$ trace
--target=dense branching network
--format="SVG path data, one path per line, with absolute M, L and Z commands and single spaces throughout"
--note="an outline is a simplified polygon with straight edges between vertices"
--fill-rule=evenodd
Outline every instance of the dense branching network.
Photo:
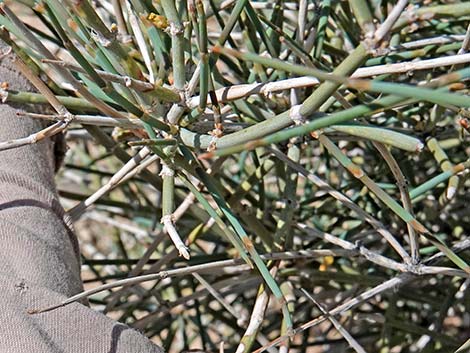
M 16 148 L 66 131 L 69 149 L 58 187 L 82 243 L 84 280 L 89 290 L 51 308 L 32 308 L 31 313 L 56 309 L 85 297 L 100 310 L 142 331 L 170 352 L 193 349 L 247 352 L 276 348 L 301 352 L 440 352 L 463 351 L 470 327 L 468 284 L 469 239 L 468 188 L 470 99 L 467 94 L 470 32 L 470 3 L 465 1 L 375 1 L 371 0 L 275 1 L 129 0 L 97 1 L 24 0 L 1 3 L 1 39 L 12 48 L 1 55 L 11 57 L 18 70 L 37 87 L 37 92 L 12 92 L 5 81 L 0 91 L 3 102 L 30 104 L 30 111 L 21 115 L 51 120 L 50 127 L 19 140 L 0 142 L 0 149 Z

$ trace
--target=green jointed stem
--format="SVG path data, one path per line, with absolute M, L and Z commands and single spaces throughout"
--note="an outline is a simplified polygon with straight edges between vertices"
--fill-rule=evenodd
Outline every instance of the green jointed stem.
M 222 137 L 216 144 L 217 148 L 224 148 L 247 142 L 254 139 L 270 134 L 285 128 L 293 124 L 288 111 L 278 115 L 271 119 L 262 122 L 236 133 Z M 252 60 L 278 69 L 303 75 L 313 75 L 325 80 L 331 78 L 331 75 L 322 71 L 311 68 L 304 68 L 297 65 L 288 64 L 281 61 L 265 58 L 249 53 L 234 53 L 233 51 L 219 50 L 222 52 L 228 52 L 246 60 Z M 329 97 L 342 83 L 324 82 L 314 92 L 303 104 L 300 111 L 301 115 L 309 115 L 311 111 L 313 112 L 326 101 Z M 348 75 L 361 65 L 367 56 L 367 52 L 364 46 L 360 45 L 341 65 L 334 71 L 334 75 Z
M 316 130 L 333 125 L 346 122 L 358 117 L 371 114 L 407 101 L 404 97 L 390 95 L 367 104 L 358 105 L 349 109 L 333 113 L 327 116 L 320 117 L 303 125 L 282 131 L 278 131 L 292 124 L 292 120 L 289 116 L 289 112 L 284 112 L 273 118 L 251 126 L 239 132 L 222 137 L 216 144 L 218 149 L 212 153 L 216 155 L 221 156 L 239 152 L 248 148 L 258 147 L 280 142 L 296 136 L 301 136 Z M 436 86 L 462 80 L 470 77 L 470 69 L 467 68 L 442 77 L 444 80 L 438 80 L 431 82 L 432 86 Z M 435 92 L 441 92 L 447 90 L 443 87 Z M 256 140 L 256 136 L 260 137 L 267 136 Z M 251 141 L 251 144 L 245 145 Z
M 183 90 L 186 81 L 185 76 L 184 46 L 184 28 L 176 7 L 175 0 L 162 0 L 161 3 L 167 17 L 170 23 L 169 27 L 172 44 L 172 54 L 173 72 L 174 86 L 179 90 Z
M 197 188 L 191 183 L 185 175 L 178 171 L 178 177 L 183 183 L 195 196 L 199 203 L 203 206 L 205 210 L 215 221 L 224 232 L 228 239 L 232 244 L 238 252 L 242 259 L 249 265 L 253 268 L 253 263 L 247 254 L 245 249 L 242 243 L 239 238 L 230 227 L 229 229 L 224 222 L 218 214 Z
M 400 62 L 405 60 L 409 60 L 420 57 L 424 57 L 430 54 L 435 54 L 433 55 L 448 53 L 446 52 L 457 50 L 462 46 L 462 42 L 453 43 L 444 45 L 429 45 L 423 48 L 413 50 L 409 51 L 399 52 L 393 52 L 389 54 L 382 56 L 371 58 L 365 62 L 364 66 L 374 66 L 389 63 Z
M 61 27 L 53 11 L 47 6 L 52 21 L 65 46 L 69 51 L 70 53 L 99 87 L 112 99 L 118 104 L 122 106 L 125 110 L 133 114 L 144 121 L 149 123 L 156 128 L 165 131 L 169 130 L 168 126 L 156 119 L 149 116 L 120 94 L 110 85 L 105 82 L 98 74 L 89 62 L 85 58 L 79 50 L 68 39 L 65 33 Z
M 245 181 L 241 182 L 237 188 L 234 191 L 227 201 L 231 206 L 235 205 L 244 197 L 247 192 L 253 188 L 253 186 L 262 180 L 262 179 L 275 165 L 274 161 L 270 158 L 266 158 L 263 162 Z
M 94 33 L 96 33 L 95 40 L 98 44 L 106 46 L 108 53 L 113 55 L 119 62 L 128 74 L 129 74 L 133 77 L 138 77 L 142 74 L 135 60 L 132 58 L 118 41 L 116 35 L 109 30 L 98 15 L 88 0 L 82 0 L 84 1 L 74 2 L 74 5 L 70 7 L 80 18 L 87 22 L 90 27 L 94 29 Z
M 322 5 L 321 16 L 318 22 L 315 51 L 314 52 L 314 59 L 319 60 L 323 51 L 323 44 L 325 39 L 326 33 L 326 28 L 329 16 L 331 5 L 331 0 L 323 0 Z
M 307 116 L 317 111 L 320 106 L 342 85 L 360 90 L 382 93 L 386 93 L 423 100 L 447 106 L 452 104 L 457 106 L 466 108 L 470 107 L 470 98 L 459 94 L 442 92 L 437 92 L 431 89 L 415 86 L 392 83 L 373 80 L 353 79 L 349 79 L 346 77 L 353 73 L 357 67 L 361 65 L 367 54 L 364 44 L 360 44 L 351 55 L 338 66 L 332 74 L 316 69 L 287 63 L 277 59 L 272 59 L 249 53 L 241 53 L 231 50 L 218 48 L 217 51 L 228 53 L 234 56 L 242 59 L 259 63 L 274 68 L 301 75 L 312 76 L 324 81 L 303 103 L 300 108 L 300 115 Z
M 347 133 L 347 134 L 370 140 L 379 142 L 412 152 L 420 152 L 424 145 L 419 139 L 391 130 L 371 126 L 353 125 L 333 125 L 329 127 L 336 131 Z
M 360 167 L 355 164 L 328 138 L 323 134 L 319 136 L 319 140 L 336 159 L 349 171 L 357 178 L 362 181 L 365 185 L 404 221 L 408 223 L 416 219 L 415 218 L 378 186 L 368 177 Z M 419 232 L 423 232 L 424 227 L 416 229 Z
M 434 157 L 441 168 L 445 172 L 453 170 L 454 165 L 450 162 L 449 158 L 439 142 L 436 138 L 432 137 L 427 142 L 427 146 L 432 153 L 433 153 Z M 446 190 L 443 194 L 444 200 L 450 200 L 454 196 L 457 191 L 459 183 L 459 177 L 456 175 L 454 175 L 449 178 L 448 185 Z
M 432 189 L 439 184 L 447 180 L 451 177 L 464 170 L 470 168 L 470 161 L 467 161 L 454 166 L 453 165 L 452 169 L 443 172 L 434 177 L 417 187 L 410 191 L 410 197 L 413 199 L 419 196 Z
M 216 143 L 219 149 L 214 151 L 214 155 L 225 155 L 240 152 L 248 147 L 243 144 L 253 140 L 253 147 L 263 146 L 284 141 L 290 138 L 307 134 L 318 129 L 345 122 L 364 115 L 370 114 L 378 110 L 392 106 L 403 101 L 403 97 L 389 96 L 368 104 L 359 105 L 352 108 L 321 117 L 317 118 L 306 124 L 282 131 L 278 131 L 292 124 L 289 113 L 285 112 L 270 120 L 268 120 L 245 129 L 240 132 L 225 136 Z M 272 132 L 276 132 L 275 133 L 255 141 L 256 136 L 260 136 L 267 135 Z M 269 122 L 278 124 L 271 126 Z
M 410 14 L 404 15 L 397 21 L 393 27 L 393 30 L 396 30 L 410 24 L 416 23 L 417 20 L 430 20 L 431 18 L 446 17 L 459 17 L 466 16 L 470 15 L 470 2 L 463 2 L 461 3 L 452 4 L 446 5 L 441 5 L 430 7 L 419 7 L 411 10 L 413 14 L 410 17 Z
M 320 135 L 319 140 L 349 172 L 366 185 L 368 189 L 372 192 L 404 221 L 416 230 L 416 231 L 424 236 L 436 246 L 457 266 L 468 273 L 470 273 L 470 268 L 466 262 L 448 248 L 443 241 L 430 232 L 406 210 L 399 204 L 387 193 L 378 186 L 372 179 L 367 176 L 361 168 L 356 165 L 333 143 L 324 135 Z
M 454 93 L 450 93 L 408 85 L 384 82 L 370 81 L 370 85 L 364 83 L 369 87 L 364 87 L 365 90 L 375 92 L 392 94 L 426 101 L 446 106 L 454 105 L 458 107 L 470 108 L 470 98 L 467 96 Z M 361 83 L 358 87 L 363 85 Z M 352 87 L 354 87 L 353 83 Z
M 177 143 L 177 141 L 172 139 L 141 139 L 143 140 L 136 141 L 132 141 L 128 143 L 131 146 L 146 146 L 144 145 L 151 146 L 175 146 Z
M 42 95 L 38 93 L 24 92 L 12 91 L 8 91 L 6 98 L 6 102 L 28 104 L 48 104 L 47 99 Z M 67 96 L 56 96 L 61 104 L 62 104 L 68 109 L 73 111 L 88 112 L 98 112 L 98 109 L 85 99 Z
M 247 2 L 245 6 L 245 11 L 248 16 L 250 20 L 253 24 L 261 39 L 264 44 L 270 55 L 276 57 L 277 53 L 272 43 L 271 42 L 269 37 L 265 30 L 265 29 L 262 25 L 261 21 L 259 19 L 258 15 L 253 8 L 250 3 L 251 2 Z
M 298 172 L 293 169 L 289 166 L 286 166 L 286 180 L 283 194 L 284 202 L 284 207 L 281 213 L 281 216 L 276 225 L 276 231 L 274 235 L 274 242 L 277 249 L 291 249 L 292 245 L 292 236 L 291 225 L 293 220 L 294 214 L 298 209 L 296 204 L 297 196 L 297 192 Z M 293 143 L 288 150 L 287 156 L 296 163 L 300 161 L 301 152 L 300 147 Z
M 229 206 L 215 186 L 215 184 L 210 180 L 210 176 L 199 167 L 196 171 L 201 180 L 204 184 L 221 210 L 240 238 L 263 278 L 275 297 L 282 303 L 284 318 L 290 329 L 292 326 L 292 321 L 282 293 L 277 283 L 270 273 L 266 265 L 261 258 L 255 248 L 253 243 L 248 236 L 245 230 L 240 223 L 237 218 L 233 213 Z
M 78 81 L 75 78 L 69 71 L 63 68 L 56 67 L 56 69 L 64 79 L 68 81 L 80 95 L 96 106 L 102 112 L 113 117 L 123 117 L 120 113 L 96 97 Z M 27 43 L 37 50 L 42 55 L 46 58 L 54 60 L 56 59 L 52 53 L 45 47 L 43 43 L 30 32 L 27 27 L 15 14 L 15 13 L 4 4 L 0 2 L 0 7 L 12 22 L 27 39 Z
M 165 165 L 162 174 L 162 179 L 163 183 L 162 190 L 162 217 L 167 216 L 171 216 L 173 212 L 174 208 L 174 179 L 175 181 L 174 172 Z
M 300 115 L 309 115 L 317 111 L 320 107 L 342 84 L 338 81 L 334 82 L 330 81 L 326 81 L 321 84 L 302 104 L 300 110 Z M 368 55 L 366 47 L 362 43 L 333 71 L 333 75 L 341 76 L 345 77 L 350 75 L 359 67 L 363 64 Z
M 373 17 L 366 0 L 349 0 L 348 2 L 351 9 L 357 22 L 361 29 L 364 34 L 370 34 L 374 29 L 373 21 Z
M 199 108 L 202 112 L 205 109 L 207 101 L 207 97 L 209 88 L 209 77 L 210 73 L 209 62 L 209 56 L 207 47 L 208 42 L 207 33 L 207 27 L 205 13 L 202 0 L 197 0 L 196 5 L 199 33 L 199 39 L 200 63 L 199 96 L 200 94 Z
M 248 1 L 249 0 L 240 0 L 235 2 L 235 5 L 229 18 L 227 22 L 226 22 L 222 32 L 219 37 L 218 42 L 217 40 L 218 45 L 224 45 L 227 39 L 232 31 L 234 27 L 237 22 L 240 15 L 246 5 Z

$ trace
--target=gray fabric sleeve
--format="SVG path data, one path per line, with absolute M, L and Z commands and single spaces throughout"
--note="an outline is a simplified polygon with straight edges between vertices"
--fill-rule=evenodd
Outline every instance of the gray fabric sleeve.
M 122 324 L 115 322 L 79 303 L 38 315 L 27 315 L 27 309 L 40 308 L 57 303 L 83 290 L 80 274 L 80 266 L 78 244 L 75 236 L 69 227 L 55 190 L 54 179 L 55 160 L 53 140 L 47 140 L 37 144 L 0 152 L 0 291 L 2 307 L 0 311 L 0 352 L 107 352 L 162 352 L 162 350 L 136 331 Z M 43 128 L 43 123 L 38 120 L 16 116 L 16 107 L 0 104 L 0 141 L 24 137 Z M 29 83 L 10 67 L 8 60 L 4 58 L 0 64 L 0 82 L 8 82 L 11 90 L 31 90 Z

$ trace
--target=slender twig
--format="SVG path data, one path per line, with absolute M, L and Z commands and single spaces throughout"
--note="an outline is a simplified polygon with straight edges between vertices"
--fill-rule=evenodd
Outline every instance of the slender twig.
M 308 299 L 313 302 L 335 327 L 337 330 L 357 353 L 367 353 L 364 349 L 352 336 L 343 326 L 340 322 L 330 315 L 328 311 L 317 301 L 303 288 L 300 289 Z
M 378 43 L 383 40 L 392 28 L 395 23 L 399 18 L 401 14 L 407 5 L 410 0 L 399 0 L 390 13 L 387 18 L 378 28 L 374 34 L 374 42 Z
M 160 97 L 167 101 L 172 102 L 177 102 L 181 99 L 180 96 L 169 87 L 163 86 L 158 86 L 149 82 L 138 80 L 134 78 L 130 77 L 123 76 L 100 70 L 96 70 L 96 73 L 102 78 L 111 82 L 115 82 L 130 88 L 144 92 L 155 90 L 158 94 L 158 89 L 164 94 Z M 60 60 L 46 59 L 42 59 L 42 62 L 50 64 L 56 66 L 62 66 L 70 69 L 74 71 L 82 73 L 87 73 L 84 69 L 79 66 L 75 65 L 71 63 Z
M 468 52 L 469 49 L 470 51 L 470 24 L 469 24 L 463 41 L 461 49 L 459 50 L 459 54 L 462 54 Z
M 374 227 L 390 244 L 394 249 L 405 261 L 409 261 L 410 257 L 406 251 L 396 239 L 386 228 L 383 224 L 371 216 L 346 196 L 334 189 L 327 183 L 314 174 L 309 172 L 304 168 L 290 159 L 280 152 L 273 149 L 270 151 L 278 158 L 288 164 L 292 169 L 296 170 L 321 189 L 326 191 L 333 197 L 355 212 L 358 216 L 366 221 Z
M 111 1 L 113 8 L 115 17 L 116 15 L 118 30 L 120 35 L 123 40 L 123 41 L 127 41 L 129 37 L 128 31 L 126 25 L 125 19 L 124 18 L 122 9 L 121 2 L 120 0 L 111 0 Z
M 141 29 L 136 15 L 131 7 L 129 2 L 126 1 L 128 17 L 129 21 L 129 25 L 132 29 L 137 45 L 142 56 L 148 73 L 150 82 L 155 82 L 155 78 L 152 67 L 152 58 L 146 42 L 143 33 Z
M 388 149 L 383 144 L 375 142 L 374 145 L 379 152 L 382 156 L 388 165 L 397 182 L 398 188 L 400 192 L 401 201 L 405 210 L 409 212 L 413 215 L 413 210 L 410 196 L 409 194 L 408 183 L 396 160 Z M 410 246 L 411 259 L 415 264 L 419 262 L 419 245 L 416 233 L 413 227 L 407 224 L 408 234 L 409 234 Z
M 300 229 L 311 235 L 321 238 L 336 245 L 348 250 L 356 250 L 363 256 L 368 260 L 378 265 L 398 271 L 402 272 L 415 271 L 407 265 L 399 263 L 386 257 L 369 250 L 363 246 L 357 246 L 352 243 L 325 232 L 321 232 L 313 228 L 307 226 L 304 224 L 300 223 L 296 225 Z
M 125 118 L 125 117 L 119 119 L 107 116 L 91 115 L 75 115 L 74 122 L 89 125 L 106 126 L 117 127 L 133 129 L 144 129 L 144 124 L 141 120 Z M 64 119 L 64 115 L 52 114 L 43 114 L 27 112 L 17 112 L 17 116 L 22 116 L 53 121 L 60 121 Z
M 236 353 L 246 353 L 251 351 L 251 348 L 260 329 L 266 314 L 266 310 L 269 302 L 269 294 L 264 285 L 263 284 L 259 287 L 257 295 L 252 311 L 248 326 L 236 350 Z M 273 267 L 270 271 L 272 276 L 274 277 L 277 271 L 277 267 Z
M 100 292 L 113 288 L 141 283 L 170 277 L 187 275 L 196 272 L 209 271 L 217 268 L 231 266 L 237 266 L 243 264 L 243 260 L 237 259 L 230 259 L 232 260 L 215 261 L 210 263 L 184 267 L 185 268 L 176 269 L 134 277 L 116 281 L 99 287 L 88 290 L 71 297 L 61 303 L 46 308 L 29 310 L 29 314 L 37 314 L 51 311 L 70 304 Z M 309 251 L 299 251 L 267 254 L 262 256 L 262 260 L 284 260 L 322 256 L 334 256 L 338 254 L 346 254 L 342 251 L 337 252 L 334 250 L 311 250 Z M 249 267 L 247 266 L 243 268 L 249 269 Z
M 111 116 L 119 118 L 123 116 L 119 112 L 93 95 L 77 80 L 67 70 L 57 67 L 57 70 L 62 77 L 82 96 L 105 114 Z M 34 36 L 31 33 L 27 28 L 9 8 L 4 3 L 0 3 L 0 7 L 25 36 L 42 55 L 49 59 L 56 60 L 56 57 Z
M 434 156 L 437 162 L 441 168 L 443 172 L 447 172 L 451 171 L 456 167 L 449 160 L 447 155 L 440 145 L 436 138 L 430 138 L 427 142 L 427 146 Z M 447 188 L 445 192 L 445 197 L 447 201 L 453 198 L 457 192 L 459 181 L 459 177 L 456 175 L 452 175 L 449 179 Z
M 196 272 L 192 272 L 192 276 L 198 280 L 208 291 L 233 317 L 237 319 L 238 325 L 242 327 L 245 326 L 245 322 L 247 321 L 247 317 L 240 316 L 240 313 L 222 297 L 220 293 L 208 282 L 201 276 Z
M 403 43 L 398 46 L 394 47 L 387 48 L 392 52 L 398 51 L 402 49 L 408 49 L 408 50 L 426 46 L 431 45 L 439 45 L 451 43 L 458 42 L 465 40 L 465 35 L 444 35 L 436 37 L 421 39 L 414 41 Z
M 380 284 L 341 304 L 332 309 L 328 310 L 329 315 L 337 315 L 349 310 L 375 296 L 385 291 L 400 287 L 410 282 L 415 279 L 419 278 L 419 276 L 415 276 L 408 273 L 403 273 Z M 295 334 L 298 334 L 310 328 L 323 322 L 328 318 L 324 314 L 303 324 L 294 330 Z M 254 351 L 253 353 L 260 353 L 279 344 L 284 341 L 291 338 L 293 334 L 281 336 L 272 341 L 268 344 Z M 445 256 L 444 253 L 439 253 L 436 257 L 427 259 L 424 263 L 429 264 L 436 261 L 438 257 Z M 470 242 L 466 241 L 462 244 L 464 248 L 468 248 L 470 246 Z
M 113 176 L 110 180 L 94 193 L 85 200 L 79 203 L 67 212 L 71 218 L 75 220 L 79 218 L 87 208 L 118 185 L 125 176 L 135 168 L 150 154 L 150 150 L 146 147 L 144 147 L 116 173 Z
M 173 169 L 163 162 L 162 167 L 160 174 L 163 180 L 162 193 L 162 215 L 161 222 L 164 226 L 165 231 L 167 232 L 175 246 L 181 256 L 187 260 L 190 260 L 189 250 L 182 240 L 175 227 L 173 218 L 174 198 L 174 181 L 175 177 Z
M 69 125 L 73 121 L 74 117 L 61 102 L 57 99 L 53 93 L 33 72 L 17 55 L 12 52 L 10 54 L 13 58 L 12 63 L 39 91 L 48 101 L 57 112 L 59 114 L 63 116 L 63 119 L 48 127 L 27 137 L 8 141 L 0 143 L 0 151 L 19 147 L 39 142 L 47 138 L 49 138 L 64 131 Z

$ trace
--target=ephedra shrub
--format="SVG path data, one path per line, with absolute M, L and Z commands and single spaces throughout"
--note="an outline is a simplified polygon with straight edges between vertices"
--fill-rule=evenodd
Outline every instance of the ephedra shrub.
M 18 69 L 39 88 L 37 93 L 9 91 L 5 84 L 2 93 L 4 101 L 51 105 L 47 115 L 33 110 L 22 115 L 51 120 L 52 127 L 34 136 L 41 139 L 65 132 L 69 148 L 58 181 L 63 203 L 74 220 L 82 245 L 84 282 L 95 294 L 85 292 L 95 309 L 136 328 L 171 352 L 192 349 L 215 351 L 246 352 L 279 349 L 297 352 L 454 352 L 467 340 L 470 327 L 468 284 L 469 263 L 468 158 L 470 99 L 467 95 L 470 3 L 463 1 L 390 1 L 356 0 L 290 1 L 54 0 L 23 0 L 1 3 L 1 38 L 9 45 Z M 2 149 L 20 146 L 23 140 L 0 144 Z M 114 282 L 114 288 L 99 287 Z

